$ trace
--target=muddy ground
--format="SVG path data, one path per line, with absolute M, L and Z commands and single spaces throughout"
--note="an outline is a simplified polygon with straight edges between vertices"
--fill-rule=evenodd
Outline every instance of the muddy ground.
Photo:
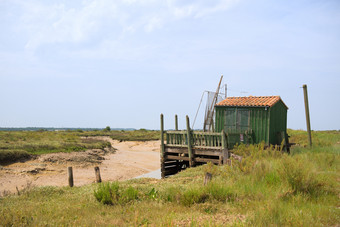
M 73 166 L 74 185 L 77 186 L 93 183 L 95 180 L 94 166 L 99 166 L 102 180 L 104 181 L 127 180 L 158 169 L 160 168 L 160 157 L 159 155 L 160 141 L 134 142 L 129 141 L 121 142 L 113 140 L 108 137 L 99 137 L 103 140 L 108 141 L 112 144 L 112 149 L 107 149 L 103 150 L 97 149 L 82 152 L 62 153 L 57 153 L 41 155 L 32 160 L 0 166 L 0 196 L 38 186 L 68 186 L 67 166 Z

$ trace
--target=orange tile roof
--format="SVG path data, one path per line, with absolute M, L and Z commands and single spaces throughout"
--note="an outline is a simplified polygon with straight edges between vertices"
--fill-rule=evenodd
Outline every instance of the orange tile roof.
M 249 96 L 247 97 L 229 97 L 222 101 L 216 104 L 216 106 L 238 106 L 257 107 L 270 107 L 272 106 L 280 100 L 283 102 L 280 97 L 281 96 Z M 288 107 L 284 104 L 287 108 L 288 110 Z

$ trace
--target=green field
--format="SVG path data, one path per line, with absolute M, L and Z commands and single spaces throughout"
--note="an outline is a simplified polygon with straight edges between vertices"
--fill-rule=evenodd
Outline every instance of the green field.
M 159 132 L 155 131 L 149 131 L 141 129 L 142 130 L 128 131 L 83 131 L 79 130 L 71 131 L 0 131 L 0 164 L 17 161 L 21 159 L 25 159 L 35 155 L 59 152 L 64 152 L 83 151 L 89 149 L 101 149 L 111 146 L 109 142 L 105 142 L 101 140 L 92 139 L 90 140 L 84 139 L 84 137 L 93 136 L 107 136 L 117 140 L 129 140 L 138 141 L 155 140 L 159 138 Z
M 104 225 L 137 226 L 222 226 L 230 225 L 237 226 L 337 226 L 340 222 L 339 196 L 340 162 L 340 131 L 333 131 L 313 132 L 314 148 L 308 148 L 306 132 L 302 131 L 290 130 L 291 141 L 299 144 L 292 148 L 290 156 L 281 152 L 275 148 L 263 149 L 263 144 L 247 146 L 241 145 L 235 148 L 235 153 L 243 156 L 242 163 L 234 160 L 232 166 L 215 166 L 211 164 L 188 169 L 176 175 L 164 180 L 146 179 L 138 179 L 121 182 L 103 183 L 71 188 L 65 187 L 44 187 L 27 190 L 20 195 L 9 196 L 0 199 L 0 225 L 7 226 L 27 225 L 32 226 L 50 225 L 55 226 L 68 225 L 85 226 Z M 213 177 L 210 183 L 202 185 L 206 172 L 212 173 Z

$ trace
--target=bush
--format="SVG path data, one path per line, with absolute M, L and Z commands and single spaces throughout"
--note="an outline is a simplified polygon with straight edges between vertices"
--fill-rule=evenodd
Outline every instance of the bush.
M 119 186 L 119 182 L 113 182 L 111 183 L 103 183 L 99 184 L 98 189 L 94 191 L 94 195 L 97 200 L 98 201 L 102 203 L 107 205 L 124 204 L 134 200 L 138 199 L 138 190 L 130 186 L 125 190 L 122 191 Z
M 127 203 L 131 201 L 139 199 L 138 198 L 138 190 L 137 190 L 134 188 L 130 186 L 131 187 L 129 187 L 124 191 L 123 191 L 119 200 L 122 203 Z
M 323 180 L 321 175 L 317 174 L 316 170 L 313 168 L 312 163 L 305 159 L 301 159 L 300 157 L 287 157 L 282 160 L 282 169 L 281 173 L 284 180 L 285 179 L 290 187 L 290 188 L 294 194 L 299 193 L 310 194 L 310 195 L 322 192 L 326 184 Z
M 7 162 L 11 162 L 16 161 L 20 159 L 25 159 L 30 157 L 30 154 L 24 150 L 0 150 L 0 162 L 2 163 Z
M 180 200 L 181 204 L 185 206 L 190 206 L 196 203 L 203 203 L 207 200 L 209 196 L 206 192 L 207 191 L 200 189 L 202 188 L 191 188 L 187 190 L 181 195 Z
M 220 183 L 220 184 L 216 182 L 210 182 L 206 187 L 207 192 L 211 200 L 214 200 L 222 202 L 233 201 L 234 201 L 235 197 L 234 193 L 232 193 L 232 191 L 227 186 Z
M 117 204 L 119 200 L 119 186 L 118 182 L 115 182 L 111 183 L 100 183 L 98 189 L 94 191 L 94 195 L 96 199 L 100 202 L 104 204 L 110 205 Z

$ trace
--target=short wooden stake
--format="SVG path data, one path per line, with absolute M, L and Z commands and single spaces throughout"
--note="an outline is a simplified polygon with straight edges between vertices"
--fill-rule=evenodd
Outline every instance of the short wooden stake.
M 212 178 L 212 174 L 208 172 L 205 174 L 204 185 L 206 185 L 210 182 Z
M 74 185 L 73 176 L 73 172 L 72 167 L 68 167 L 68 182 L 70 187 L 73 187 Z
M 95 167 L 94 167 L 96 179 L 96 183 L 101 183 L 102 182 L 100 174 L 100 170 L 98 166 L 97 166 Z

